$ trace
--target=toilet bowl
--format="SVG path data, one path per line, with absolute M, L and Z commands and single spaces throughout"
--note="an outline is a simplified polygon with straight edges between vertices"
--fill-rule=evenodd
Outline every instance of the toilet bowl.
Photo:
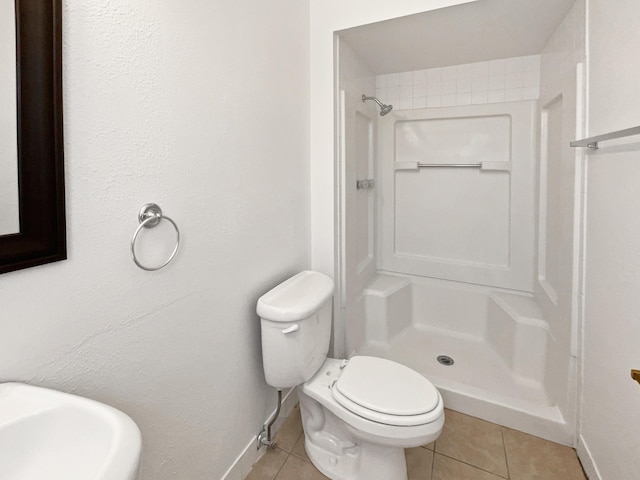
M 444 407 L 441 395 L 426 378 L 404 365 L 377 357 L 355 356 L 348 360 L 327 358 L 331 325 L 331 299 L 334 287 L 332 279 L 320 273 L 304 271 L 278 285 L 259 299 L 257 309 L 261 322 L 264 370 L 267 383 L 279 389 L 297 387 L 301 409 L 306 451 L 313 464 L 331 480 L 408 480 L 404 449 L 433 442 L 441 433 L 444 422 Z
M 348 361 L 328 358 L 314 377 L 298 387 L 305 438 L 305 449 L 310 459 L 323 474 L 334 480 L 407 480 L 407 475 L 404 448 L 417 447 L 434 441 L 440 435 L 444 422 L 444 408 L 441 396 L 432 384 L 415 372 L 402 365 L 381 358 L 357 356 Z M 395 373 L 415 374 L 417 378 L 397 376 L 389 381 L 389 376 Z

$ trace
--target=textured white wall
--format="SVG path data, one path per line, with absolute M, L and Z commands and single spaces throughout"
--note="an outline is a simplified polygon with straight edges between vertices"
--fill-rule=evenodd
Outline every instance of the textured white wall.
M 630 368 L 640 369 L 640 316 L 640 216 L 637 211 L 640 200 L 640 144 L 637 136 L 618 142 L 602 143 L 601 150 L 588 156 L 585 316 L 583 409 L 582 407 L 580 450 L 591 479 L 640 479 L 640 463 L 636 460 L 640 442 L 640 387 L 630 379 Z M 640 66 L 637 59 L 640 48 L 640 20 L 638 0 L 589 0 L 589 49 L 590 53 L 589 96 L 589 134 L 596 135 L 640 125 L 640 92 L 638 85 Z M 585 456 L 590 450 L 593 465 Z
M 275 392 L 264 384 L 255 301 L 263 292 L 309 264 L 309 150 L 308 3 L 295 0 L 236 0 L 175 2 L 66 0 L 64 8 L 64 102 L 69 260 L 0 276 L 0 381 L 17 380 L 73 392 L 111 404 L 129 414 L 141 427 L 144 445 L 140 480 L 219 479 L 256 433 L 275 404 Z M 133 265 L 128 250 L 139 207 L 147 201 L 157 201 L 182 230 L 183 246 L 175 261 L 162 271 L 148 274 Z M 149 231 L 147 245 L 171 243 L 171 230 Z

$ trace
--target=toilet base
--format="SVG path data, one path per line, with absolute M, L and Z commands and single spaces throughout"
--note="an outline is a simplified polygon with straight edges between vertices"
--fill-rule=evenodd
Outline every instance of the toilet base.
M 406 462 L 404 448 L 416 447 L 434 440 L 439 434 L 442 428 L 444 417 L 433 423 L 433 434 L 408 440 L 374 438 L 364 432 L 357 430 L 334 414 L 317 401 L 304 393 L 303 388 L 298 387 L 298 391 L 305 439 L 305 449 L 311 461 L 317 469 L 332 480 L 407 480 Z
M 407 480 L 407 473 L 404 449 L 395 447 L 385 447 L 364 442 L 359 443 L 356 447 L 358 453 L 343 455 L 339 457 L 310 442 L 305 439 L 305 449 L 311 461 L 318 470 L 332 480 Z

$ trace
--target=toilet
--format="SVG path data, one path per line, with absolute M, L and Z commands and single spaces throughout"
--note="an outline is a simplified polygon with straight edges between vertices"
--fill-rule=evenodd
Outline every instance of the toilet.
M 270 290 L 258 300 L 257 311 L 261 321 L 263 366 L 267 383 L 279 389 L 297 387 L 305 439 L 305 449 L 312 463 L 331 480 L 407 480 L 404 448 L 416 447 L 434 441 L 442 431 L 444 420 L 443 400 L 437 389 L 424 377 L 408 367 L 386 359 L 366 356 L 355 356 L 348 360 L 328 358 L 332 313 L 333 280 L 319 272 L 303 271 Z

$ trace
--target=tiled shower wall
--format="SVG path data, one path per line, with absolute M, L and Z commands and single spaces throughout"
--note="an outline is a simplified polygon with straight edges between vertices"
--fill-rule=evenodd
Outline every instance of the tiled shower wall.
M 527 100 L 538 100 L 540 93 L 540 55 L 520 57 L 453 66 L 380 75 L 376 76 L 376 96 L 384 103 L 393 104 L 395 108 L 403 110 L 410 109 L 440 107 L 509 102 Z

